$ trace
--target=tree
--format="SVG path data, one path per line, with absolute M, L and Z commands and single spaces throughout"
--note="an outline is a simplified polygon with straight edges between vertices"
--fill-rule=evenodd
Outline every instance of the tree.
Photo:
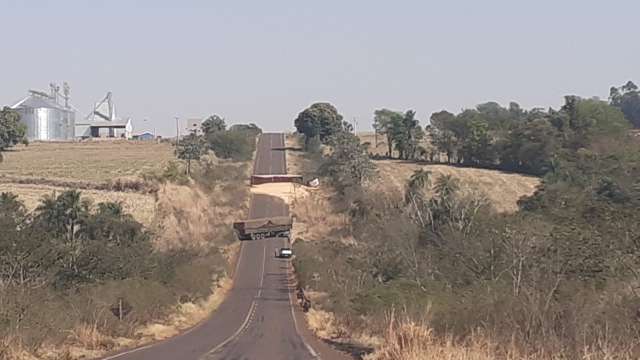
M 207 139 L 209 146 L 214 152 L 217 157 L 225 159 L 232 159 L 237 161 L 241 161 L 250 159 L 255 147 L 255 137 L 249 137 L 244 132 L 236 131 L 223 131 L 214 134 Z
M 425 203 L 424 192 L 424 188 L 431 185 L 431 172 L 424 169 L 420 169 L 414 171 L 406 185 L 405 196 L 405 204 L 411 205 L 419 220 L 422 227 L 426 226 L 426 221 L 424 218 L 422 209 Z
M 465 163 L 480 166 L 485 166 L 492 165 L 494 161 L 493 150 L 491 146 L 491 138 L 489 134 L 488 124 L 479 118 L 472 118 L 466 123 L 467 127 L 466 131 L 467 135 L 462 142 L 461 153 Z
M 294 122 L 296 128 L 298 132 L 305 135 L 305 144 L 312 138 L 318 137 L 323 143 L 327 142 L 331 136 L 338 133 L 342 128 L 342 122 L 343 118 L 334 106 L 328 103 L 315 103 L 300 113 Z
M 446 175 L 442 175 L 436 179 L 434 186 L 434 190 L 436 195 L 444 199 L 448 199 L 460 190 L 459 180 L 454 177 L 450 174 Z
M 444 110 L 432 114 L 430 120 L 434 145 L 439 152 L 447 155 L 447 163 L 451 163 L 453 157 L 457 150 L 458 145 L 458 141 L 454 133 L 451 129 L 451 125 L 455 119 L 455 115 Z
M 640 92 L 637 87 L 631 80 L 624 85 L 619 88 L 613 87 L 610 90 L 610 95 L 609 99 L 611 105 L 621 110 L 628 121 L 636 128 L 640 128 Z
M 224 118 L 214 114 L 206 119 L 201 126 L 204 134 L 207 136 L 214 133 L 226 130 L 226 124 Z
M 559 148 L 558 131 L 546 119 L 542 118 L 521 124 L 510 132 L 500 145 L 499 154 L 499 159 L 501 167 L 507 170 L 514 171 L 520 171 L 536 175 L 543 175 L 552 169 L 551 163 L 554 155 Z
M 18 196 L 10 193 L 0 193 L 0 200 L 0 246 L 0 280 L 5 284 L 15 284 L 19 286 L 31 285 L 36 286 L 40 285 L 52 260 L 49 242 L 45 235 L 38 231 L 33 231 L 30 226 L 28 216 L 24 204 L 18 200 Z
M 60 248 L 62 267 L 63 272 L 75 276 L 79 274 L 79 261 L 83 248 L 84 233 L 82 231 L 90 213 L 90 202 L 86 199 L 82 199 L 80 191 L 75 190 L 70 190 L 64 192 L 57 196 L 53 195 L 48 195 L 44 197 L 41 203 L 36 209 L 36 220 L 43 229 L 57 240 L 61 240 Z
M 374 111 L 374 122 L 373 126 L 377 133 L 381 134 L 386 136 L 386 141 L 388 149 L 387 155 L 391 158 L 393 157 L 393 145 L 394 147 L 393 129 L 398 128 L 400 123 L 402 122 L 403 117 L 402 113 L 386 109 L 382 109 Z
M 185 136 L 182 140 L 178 145 L 178 149 L 177 154 L 178 158 L 187 161 L 187 175 L 190 176 L 191 174 L 191 162 L 194 160 L 200 160 L 201 156 L 206 152 L 204 141 L 202 136 L 199 136 L 194 133 Z
M 424 137 L 424 133 L 419 124 L 419 121 L 415 119 L 415 111 L 411 110 L 407 110 L 399 119 L 393 121 L 389 130 L 394 145 L 399 154 L 399 158 L 407 160 L 414 159 L 420 143 Z
M 366 147 L 360 141 L 358 137 L 351 133 L 340 131 L 331 138 L 330 143 L 332 151 L 323 167 L 323 171 L 328 175 L 341 190 L 343 190 L 348 187 L 359 187 L 374 176 L 376 171 L 376 166 L 369 158 Z
M 26 126 L 20 122 L 20 116 L 18 112 L 7 107 L 4 107 L 0 112 L 0 161 L 2 161 L 2 152 L 7 149 L 19 143 L 26 141 Z

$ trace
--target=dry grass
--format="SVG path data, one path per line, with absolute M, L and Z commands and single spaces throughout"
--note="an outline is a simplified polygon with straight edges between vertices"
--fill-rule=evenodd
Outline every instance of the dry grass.
M 71 188 L 80 188 L 84 196 L 96 203 L 108 201 L 122 203 L 125 210 L 133 215 L 136 220 L 146 225 L 152 224 L 156 215 L 155 196 L 148 192 L 140 178 L 142 174 L 163 169 L 173 156 L 171 144 L 164 143 L 119 141 L 111 142 L 104 142 L 60 143 L 35 142 L 27 146 L 21 145 L 4 154 L 4 161 L 0 163 L 0 192 L 12 192 L 19 196 L 29 210 L 33 210 L 40 202 L 43 196 L 62 192 Z M 127 192 L 110 190 L 124 190 L 117 187 L 123 184 L 131 184 L 141 187 L 138 191 L 126 188 Z
M 146 325 L 137 332 L 140 337 L 139 344 L 166 339 L 172 337 L 197 324 L 206 318 L 219 307 L 232 287 L 232 281 L 227 276 L 217 281 L 214 281 L 214 286 L 212 290 L 212 295 L 202 301 L 179 304 L 176 311 L 168 318 L 163 321 Z
M 514 341 L 510 343 L 498 343 L 489 336 L 481 333 L 474 333 L 464 340 L 455 339 L 451 336 L 438 337 L 426 322 L 418 322 L 408 319 L 398 320 L 391 315 L 382 344 L 376 347 L 376 351 L 365 357 L 365 360 L 493 360 L 497 359 L 508 360 L 562 360 L 571 358 L 561 351 L 550 351 L 543 349 L 534 350 L 530 349 L 526 351 Z M 624 360 L 637 359 L 632 354 L 633 345 L 618 347 L 608 345 L 607 339 L 602 339 L 597 348 L 585 346 L 577 359 L 591 360 L 600 359 L 611 360 L 615 359 Z
M 450 338 L 443 339 L 437 338 L 429 327 L 410 320 L 398 321 L 392 318 L 386 331 L 383 344 L 372 354 L 367 356 L 365 360 L 446 360 L 492 360 L 499 357 L 493 351 L 494 346 L 490 342 L 486 343 L 480 340 L 475 340 L 466 345 L 458 344 Z M 516 357 L 508 356 L 503 359 L 523 359 L 523 357 Z
M 171 145 L 167 143 L 117 141 L 113 142 L 49 143 L 43 142 L 33 143 L 28 146 L 18 146 L 8 152 L 4 153 L 4 160 L 0 165 L 0 174 L 18 177 L 34 177 L 103 182 L 122 177 L 137 177 L 146 172 L 153 171 L 164 168 L 173 157 L 173 150 Z
M 286 158 L 286 162 L 287 168 L 286 170 L 288 174 L 303 174 L 303 162 L 304 160 L 301 153 L 297 151 L 285 151 Z M 303 147 L 299 140 L 301 139 L 296 135 L 290 133 L 285 135 L 285 146 L 290 149 L 297 149 Z
M 20 341 L 14 338 L 7 338 L 9 337 L 0 339 L 0 359 L 15 360 L 40 360 L 36 357 L 24 348 Z
M 375 136 L 375 133 L 371 132 L 360 132 L 358 135 L 362 143 L 368 143 L 370 144 L 369 148 L 369 152 L 373 154 L 382 156 L 386 156 L 388 150 L 388 146 L 386 142 L 386 136 L 382 135 Z
M 249 195 L 248 189 L 239 190 L 235 193 L 229 192 L 222 186 L 217 186 L 213 189 L 206 192 L 195 186 L 184 186 L 172 184 L 164 184 L 158 193 L 156 225 L 158 236 L 155 240 L 158 250 L 166 250 L 182 248 L 200 250 L 204 250 L 226 244 L 231 238 L 232 231 L 230 224 L 239 219 L 245 218 L 248 207 Z
M 307 324 L 310 330 L 319 338 L 332 340 L 339 339 L 345 336 L 348 332 L 341 326 L 333 313 L 327 312 L 320 309 L 311 308 L 305 315 L 306 315 Z
M 155 217 L 155 199 L 153 195 L 145 194 L 92 190 L 82 190 L 82 195 L 92 200 L 94 204 L 102 202 L 118 202 L 122 204 L 125 211 L 132 214 L 136 220 L 145 225 L 151 225 Z M 34 210 L 40 203 L 43 197 L 55 193 L 59 194 L 69 188 L 41 185 L 0 183 L 0 192 L 10 192 L 18 195 L 20 200 L 24 202 L 26 207 L 29 211 Z
M 332 211 L 331 198 L 332 194 L 329 189 L 321 184 L 319 188 L 312 188 L 304 186 L 296 186 L 293 202 L 290 195 L 285 194 L 284 198 L 291 207 L 291 211 L 295 221 L 292 230 L 292 241 L 300 240 L 313 241 L 326 239 L 335 229 L 343 229 L 348 226 L 349 222 L 345 214 L 336 213 Z M 303 173 L 308 169 L 312 167 L 308 159 L 305 158 L 302 152 L 286 151 L 286 159 L 289 173 Z M 286 137 L 286 147 L 301 148 L 300 138 L 294 135 L 290 134 Z M 353 237 L 346 237 L 341 235 L 340 240 L 347 243 L 353 243 Z
M 331 238 L 349 244 L 355 243 L 353 237 L 344 232 L 336 233 L 335 230 L 344 229 L 348 229 L 350 221 L 347 214 L 333 211 L 330 195 L 327 189 L 308 189 L 307 196 L 297 198 L 293 205 L 291 210 L 295 218 L 292 231 L 292 240 L 316 241 Z
M 484 169 L 466 168 L 443 165 L 425 165 L 389 160 L 384 160 L 375 162 L 379 169 L 380 179 L 372 186 L 378 190 L 392 192 L 403 191 L 406 183 L 415 170 L 422 169 L 432 172 L 432 181 L 442 175 L 450 175 L 459 179 L 462 193 L 479 193 L 484 194 L 497 211 L 506 213 L 518 211 L 517 200 L 524 196 L 532 195 L 541 180 L 535 177 Z
M 77 325 L 71 332 L 69 339 L 69 341 L 81 346 L 86 349 L 90 350 L 107 349 L 113 345 L 111 338 L 101 333 L 97 322 L 91 323 L 93 324 L 84 323 Z

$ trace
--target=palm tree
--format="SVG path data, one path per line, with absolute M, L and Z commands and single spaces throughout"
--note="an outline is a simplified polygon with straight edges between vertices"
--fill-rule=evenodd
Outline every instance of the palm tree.
M 429 171 L 423 169 L 419 169 L 414 171 L 408 181 L 405 193 L 405 200 L 408 204 L 410 202 L 412 197 L 418 196 L 422 196 L 422 192 L 424 188 L 431 185 L 431 181 L 430 177 L 432 173 Z
M 81 230 L 90 211 L 90 203 L 81 197 L 81 192 L 74 190 L 70 190 L 64 192 L 57 196 L 54 194 L 45 196 L 42 200 L 40 205 L 36 209 L 39 218 L 45 226 L 64 241 L 63 245 L 69 257 L 69 262 L 68 266 L 77 272 L 77 260 L 82 250 L 81 237 Z
M 424 169 L 420 169 L 414 171 L 407 184 L 405 192 L 405 201 L 407 204 L 411 204 L 419 219 L 422 226 L 426 224 L 422 215 L 421 206 L 420 206 L 424 201 L 424 188 L 431 185 L 431 179 L 430 181 L 431 172 Z
M 452 194 L 456 193 L 460 189 L 459 180 L 453 177 L 450 173 L 446 175 L 443 175 L 438 178 L 435 183 L 434 188 L 436 194 L 442 199 L 449 199 Z

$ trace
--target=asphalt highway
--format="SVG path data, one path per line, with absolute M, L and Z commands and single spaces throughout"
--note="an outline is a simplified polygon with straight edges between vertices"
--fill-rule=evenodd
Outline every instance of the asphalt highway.
M 304 360 L 308 359 L 339 360 L 350 358 L 336 351 L 314 337 L 305 326 L 303 317 L 295 301 L 290 261 L 274 257 L 277 248 L 286 246 L 286 238 L 268 238 L 260 240 L 242 242 L 234 279 L 234 285 L 225 300 L 210 318 L 182 334 L 170 339 L 105 357 L 102 360 L 211 360 L 223 359 L 238 360 Z M 264 134 L 259 138 L 254 169 L 255 175 L 286 174 L 286 162 L 283 134 Z M 285 216 L 289 214 L 288 206 L 281 199 L 265 195 L 254 194 L 251 201 L 249 218 L 260 218 L 274 216 Z

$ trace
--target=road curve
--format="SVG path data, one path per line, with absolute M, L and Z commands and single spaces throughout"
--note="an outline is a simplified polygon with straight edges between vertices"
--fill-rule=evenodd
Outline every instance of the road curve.
M 225 300 L 210 318 L 180 335 L 157 343 L 107 356 L 101 360 L 200 360 L 221 359 L 244 360 L 263 359 L 267 360 L 306 359 L 340 360 L 350 358 L 314 338 L 304 326 L 303 319 L 297 307 L 293 306 L 293 291 L 290 261 L 275 259 L 274 254 L 277 248 L 286 245 L 284 237 L 242 242 L 236 271 L 234 277 L 234 285 Z M 261 175 L 276 174 L 286 174 L 286 163 L 283 134 L 262 134 L 259 139 L 253 174 Z M 250 218 L 257 218 L 290 214 L 288 207 L 280 198 L 254 194 L 251 199 Z

